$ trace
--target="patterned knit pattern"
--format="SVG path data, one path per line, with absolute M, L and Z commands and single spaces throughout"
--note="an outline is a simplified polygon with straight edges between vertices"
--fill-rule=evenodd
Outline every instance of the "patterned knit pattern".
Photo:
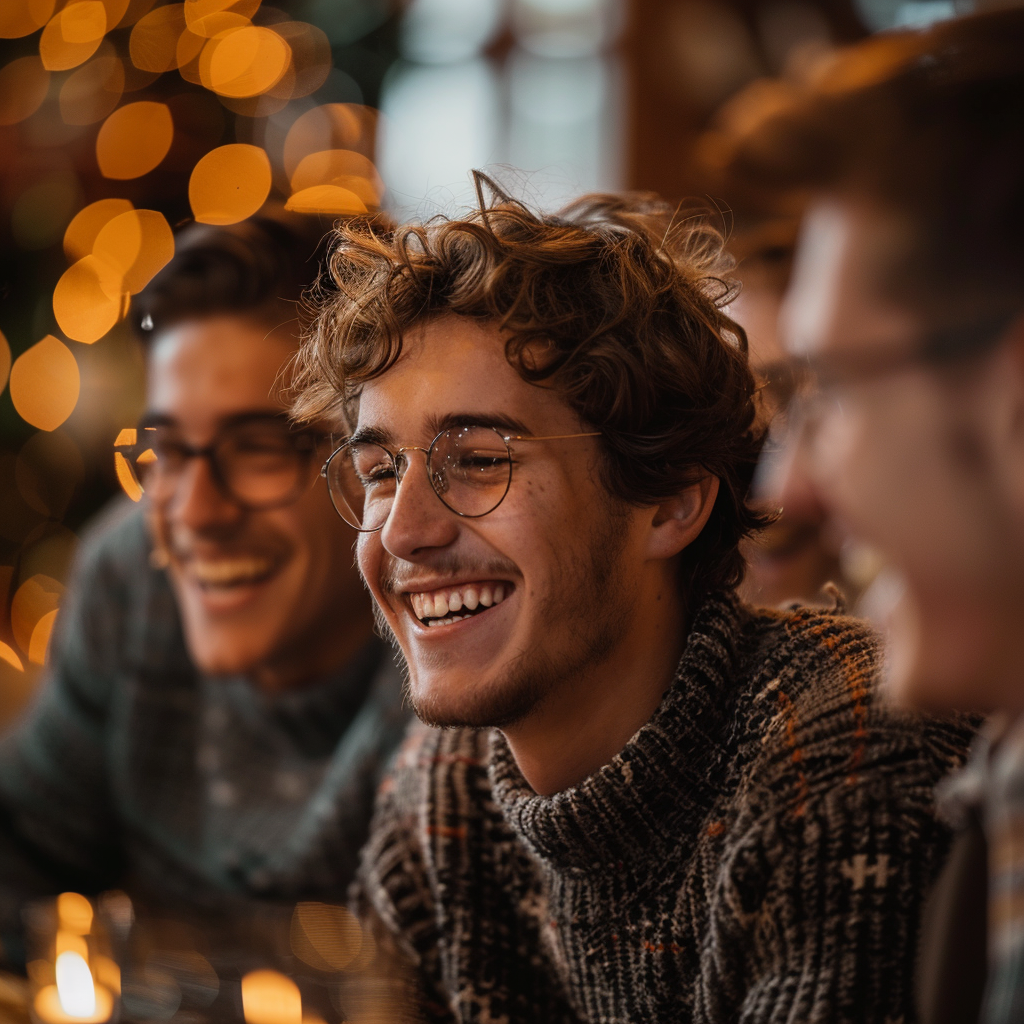
M 730 594 L 709 599 L 697 614 L 675 679 L 655 715 L 610 763 L 572 789 L 544 798 L 527 786 L 500 732 L 414 730 L 380 799 L 357 895 L 363 913 L 390 936 L 416 981 L 414 1019 L 451 1022 L 588 1022 L 610 1024 L 673 1022 L 867 1022 L 908 1024 L 913 1018 L 913 964 L 922 903 L 947 851 L 948 833 L 932 812 L 934 783 L 962 762 L 971 736 L 966 723 L 911 719 L 882 706 L 876 693 L 878 647 L 863 623 L 806 608 L 780 613 L 746 609 Z

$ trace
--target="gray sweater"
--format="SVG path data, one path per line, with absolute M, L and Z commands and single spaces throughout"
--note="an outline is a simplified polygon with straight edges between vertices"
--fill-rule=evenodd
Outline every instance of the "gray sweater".
M 855 620 L 807 609 L 778 613 L 750 610 L 729 594 L 712 597 L 698 611 L 674 681 L 653 717 L 610 763 L 575 787 L 551 797 L 538 796 L 525 781 L 499 731 L 416 731 L 404 747 L 378 807 L 356 894 L 358 903 L 413 976 L 410 1018 L 450 1022 L 575 1022 L 649 1024 L 680 1021 L 908 1024 L 913 1019 L 912 974 L 922 903 L 946 852 L 948 836 L 933 814 L 933 786 L 963 758 L 971 735 L 966 724 L 907 719 L 883 707 L 876 693 L 876 642 Z
M 188 657 L 175 601 L 165 574 L 152 568 L 141 510 L 120 504 L 83 546 L 76 571 L 58 618 L 47 672 L 34 707 L 0 745 L 0 912 L 7 941 L 18 931 L 19 908 L 26 897 L 71 889 L 90 892 L 117 885 L 164 910 L 240 920 L 275 902 L 284 914 L 297 899 L 343 900 L 365 838 L 376 787 L 407 723 L 398 671 L 381 642 L 372 640 L 343 671 L 307 688 L 269 697 L 242 678 L 206 678 Z

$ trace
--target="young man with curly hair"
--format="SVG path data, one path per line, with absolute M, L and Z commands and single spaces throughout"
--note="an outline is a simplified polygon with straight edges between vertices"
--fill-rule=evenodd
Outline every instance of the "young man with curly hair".
M 339 414 L 348 435 L 323 470 L 339 513 L 360 533 L 356 557 L 383 626 L 403 649 L 410 701 L 429 728 L 414 730 L 380 799 L 358 890 L 361 909 L 408 974 L 411 1019 L 435 1021 L 909 1021 L 912 965 L 921 903 L 946 850 L 947 835 L 932 813 L 932 784 L 961 757 L 969 737 L 954 724 L 907 722 L 880 706 L 875 695 L 876 645 L 864 626 L 839 615 L 805 609 L 780 613 L 746 608 L 733 591 L 743 572 L 737 542 L 761 524 L 745 498 L 760 444 L 743 333 L 721 310 L 729 295 L 716 232 L 648 197 L 587 196 L 555 216 L 534 214 L 480 179 L 480 209 L 467 217 L 384 233 L 342 228 L 328 265 L 340 289 L 324 297 L 318 324 L 301 353 L 299 416 Z

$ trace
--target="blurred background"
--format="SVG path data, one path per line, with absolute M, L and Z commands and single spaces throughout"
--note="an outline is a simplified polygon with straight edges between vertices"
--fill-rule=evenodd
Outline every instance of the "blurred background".
M 970 3 L 912 0 L 278 0 L 275 6 L 255 0 L 0 0 L 0 720 L 6 722 L 23 706 L 36 682 L 81 529 L 119 487 L 116 447 L 141 412 L 143 367 L 139 348 L 124 320 L 133 296 L 173 254 L 172 231 L 191 219 L 220 224 L 244 219 L 269 199 L 321 217 L 326 231 L 338 216 L 383 208 L 402 218 L 430 216 L 470 201 L 467 169 L 486 167 L 536 205 L 549 208 L 582 191 L 625 188 L 654 190 L 673 200 L 696 195 L 718 206 L 738 248 L 752 255 L 752 287 L 778 291 L 793 218 L 758 209 L 756 197 L 733 195 L 716 171 L 727 162 L 730 130 L 772 99 L 764 78 L 809 75 L 833 46 L 898 26 L 923 25 L 970 10 Z

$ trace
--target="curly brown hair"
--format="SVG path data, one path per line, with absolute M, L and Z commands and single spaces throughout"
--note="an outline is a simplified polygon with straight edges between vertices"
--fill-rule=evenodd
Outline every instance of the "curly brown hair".
M 506 339 L 506 357 L 525 381 L 551 385 L 589 428 L 601 431 L 606 489 L 619 500 L 634 506 L 652 506 L 676 494 L 708 473 L 720 479 L 719 493 L 706 527 L 681 558 L 680 592 L 692 601 L 708 589 L 735 586 L 744 572 L 738 541 L 765 524 L 765 514 L 748 504 L 748 490 L 763 438 L 755 416 L 755 383 L 748 368 L 745 333 L 723 310 L 737 288 L 722 275 L 730 268 L 719 232 L 705 213 L 682 215 L 652 195 L 588 195 L 552 215 L 535 213 L 475 171 L 479 208 L 463 219 L 437 218 L 427 223 L 383 231 L 361 223 L 338 227 L 328 262 L 328 275 L 314 296 L 314 323 L 297 357 L 295 416 L 302 420 L 338 416 L 351 429 L 361 385 L 385 373 L 401 355 L 403 332 L 431 317 L 448 314 L 498 323 Z

